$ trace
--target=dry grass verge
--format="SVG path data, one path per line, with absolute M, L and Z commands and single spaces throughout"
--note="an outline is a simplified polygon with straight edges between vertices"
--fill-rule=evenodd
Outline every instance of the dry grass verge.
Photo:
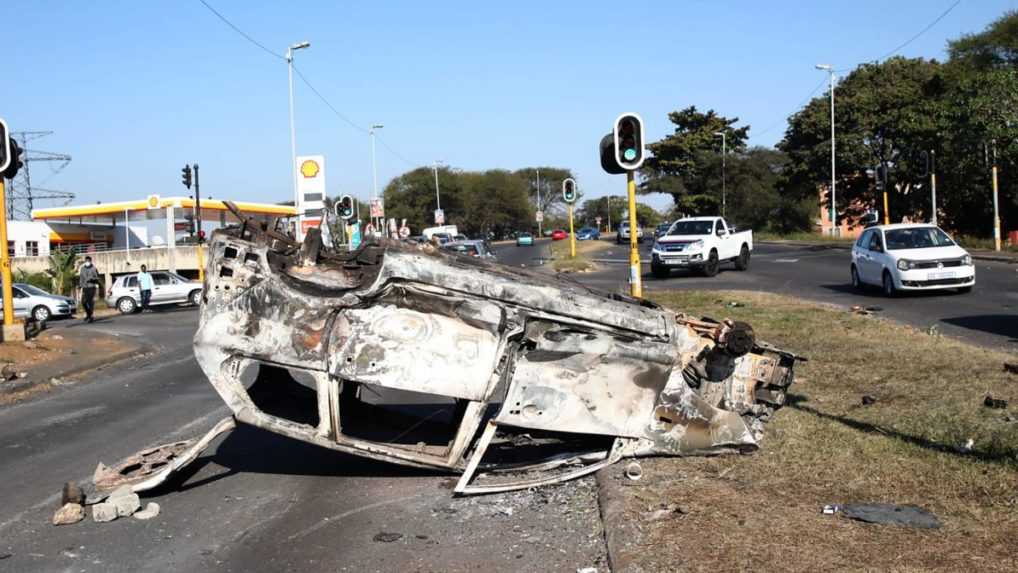
M 553 241 L 550 246 L 553 269 L 559 272 L 584 272 L 596 269 L 596 265 L 590 258 L 612 246 L 610 242 L 600 240 L 576 241 L 576 257 L 570 257 L 570 251 L 569 238 L 558 241 Z
M 655 292 L 653 298 L 662 304 L 694 314 L 750 321 L 761 338 L 810 358 L 799 366 L 788 404 L 769 426 L 761 450 L 752 456 L 645 460 L 643 480 L 622 486 L 627 526 L 634 538 L 615 559 L 649 571 L 804 571 L 827 570 L 922 571 L 1018 571 L 1018 392 L 1018 376 L 1003 372 L 1002 362 L 1015 359 L 1013 354 L 979 348 L 881 319 L 768 294 L 737 292 Z M 824 503 L 875 502 L 919 505 L 937 514 L 945 526 L 937 531 L 858 523 L 820 513 Z M 982 404 L 985 394 L 1011 401 L 1009 410 L 989 409 Z M 676 508 L 664 518 L 648 523 L 652 511 L 674 504 Z M 873 405 L 862 405 L 863 394 L 877 398 Z M 729 307 L 731 300 L 745 305 Z

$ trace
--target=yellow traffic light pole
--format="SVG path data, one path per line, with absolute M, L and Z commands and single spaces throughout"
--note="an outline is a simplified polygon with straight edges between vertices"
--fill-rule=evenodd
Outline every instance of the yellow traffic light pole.
M 638 241 L 636 207 L 636 189 L 634 172 L 630 170 L 627 173 L 627 185 L 629 212 L 630 248 L 630 279 L 631 295 L 636 298 L 642 298 L 642 288 L 641 265 L 638 247 Z
M 571 258 L 575 258 L 576 254 L 575 236 L 574 229 L 573 208 L 572 204 L 568 204 L 568 211 L 570 234 L 570 254 Z
M 14 324 L 12 283 L 10 254 L 7 247 L 8 241 L 6 203 L 4 180 L 0 175 L 0 250 L 0 272 L 2 272 L 3 318 L 4 327 L 9 327 Z

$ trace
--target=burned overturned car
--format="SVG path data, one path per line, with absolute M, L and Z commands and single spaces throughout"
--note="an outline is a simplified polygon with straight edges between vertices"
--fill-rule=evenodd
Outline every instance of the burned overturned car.
M 460 473 L 455 492 L 465 494 L 504 491 L 557 482 L 586 474 L 626 457 L 750 452 L 757 449 L 764 424 L 783 403 L 797 357 L 756 340 L 753 330 L 744 323 L 695 319 L 637 299 L 596 291 L 565 279 L 440 251 L 430 246 L 377 239 L 351 252 L 326 246 L 314 228 L 301 244 L 261 223 L 246 219 L 243 225 L 215 232 L 211 240 L 199 329 L 193 340 L 198 363 L 234 414 L 199 441 L 178 443 L 149 476 L 131 476 L 110 467 L 105 478 L 148 484 L 194 458 L 216 433 L 232 429 L 234 420 L 334 450 L 390 462 Z

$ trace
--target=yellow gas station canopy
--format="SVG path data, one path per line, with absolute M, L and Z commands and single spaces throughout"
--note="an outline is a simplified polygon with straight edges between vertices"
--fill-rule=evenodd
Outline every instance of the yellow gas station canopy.
M 62 220 L 82 217 L 113 216 L 122 215 L 125 211 L 145 211 L 172 207 L 176 208 L 193 209 L 195 203 L 194 199 L 186 197 L 161 197 L 153 195 L 145 199 L 138 200 L 86 205 L 32 209 L 31 216 L 33 220 Z M 233 202 L 242 212 L 254 215 L 270 215 L 284 217 L 297 215 L 294 206 L 238 201 Z M 211 199 L 201 201 L 201 210 L 228 211 L 223 201 Z

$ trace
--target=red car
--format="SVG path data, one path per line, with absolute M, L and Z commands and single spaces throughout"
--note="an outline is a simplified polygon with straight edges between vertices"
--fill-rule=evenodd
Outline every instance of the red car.
M 553 241 L 562 240 L 567 239 L 568 235 L 564 230 L 558 229 L 552 232 L 551 237 Z

